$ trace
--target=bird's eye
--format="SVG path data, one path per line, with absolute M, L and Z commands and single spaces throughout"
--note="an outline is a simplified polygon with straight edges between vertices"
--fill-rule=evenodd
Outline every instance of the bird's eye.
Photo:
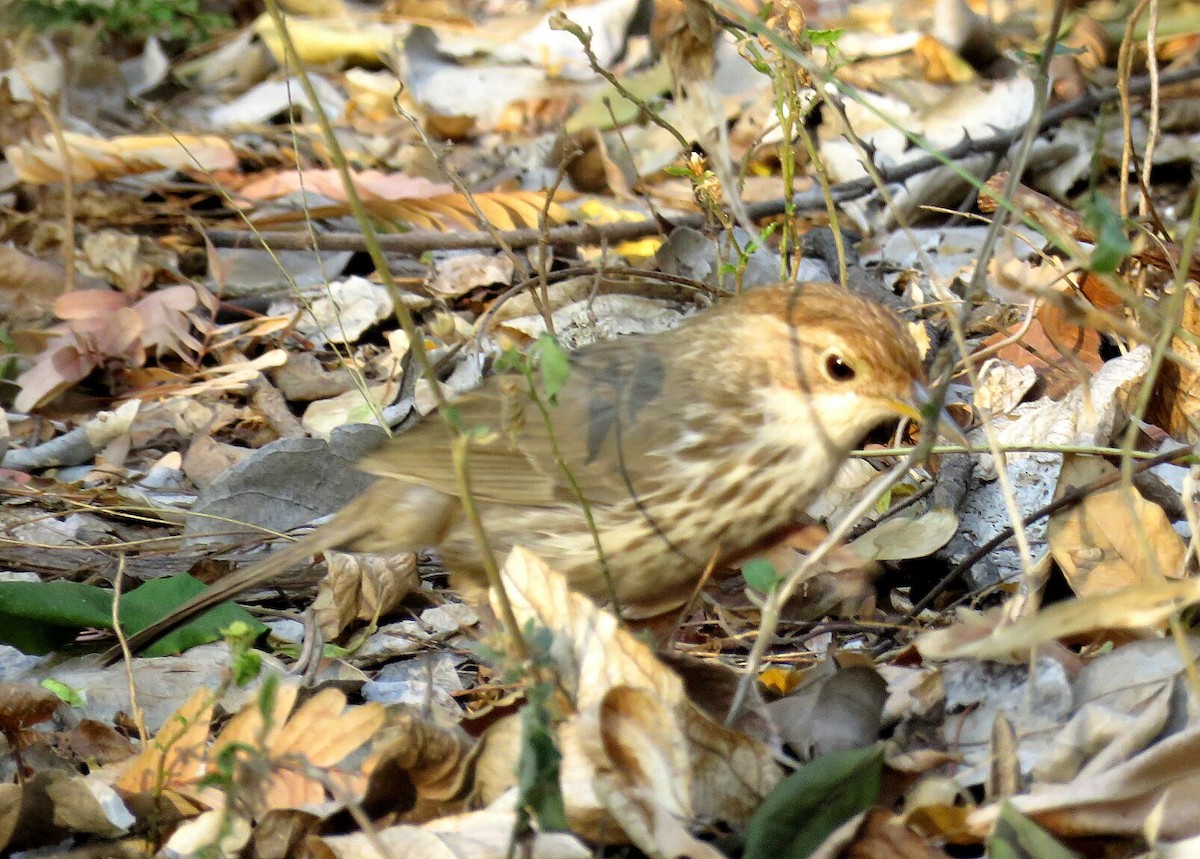
M 825 356 L 825 371 L 827 375 L 831 380 L 839 382 L 848 382 L 854 379 L 856 375 L 856 370 L 839 355 L 832 353 Z

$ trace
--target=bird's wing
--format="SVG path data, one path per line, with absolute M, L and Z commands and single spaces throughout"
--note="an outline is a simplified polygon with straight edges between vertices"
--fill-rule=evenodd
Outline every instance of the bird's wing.
M 650 491 L 670 462 L 653 452 L 669 448 L 682 428 L 681 416 L 671 413 L 664 391 L 671 381 L 660 351 L 670 343 L 659 337 L 629 337 L 592 346 L 571 356 L 569 377 L 552 405 L 543 396 L 553 433 L 520 376 L 491 377 L 481 388 L 453 402 L 461 429 L 488 428 L 490 440 L 471 444 L 468 470 L 473 494 L 482 501 L 547 507 L 576 501 L 576 491 L 555 454 L 556 448 L 584 496 L 592 503 L 607 504 Z M 437 416 L 431 416 L 364 460 L 359 466 L 373 474 L 427 485 L 449 494 L 458 495 L 448 429 Z

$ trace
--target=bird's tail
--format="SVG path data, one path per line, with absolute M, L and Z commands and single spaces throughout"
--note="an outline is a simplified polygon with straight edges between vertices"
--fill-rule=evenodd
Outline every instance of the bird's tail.
M 305 537 L 274 552 L 268 557 L 219 580 L 207 589 L 154 623 L 128 638 L 127 643 L 131 653 L 136 653 L 153 642 L 212 608 L 257 585 L 267 582 L 316 553 L 350 543 L 370 532 L 374 525 L 370 517 L 360 515 L 357 503 L 353 503 L 327 523 Z M 103 653 L 100 664 L 109 665 L 121 658 L 122 650 L 117 646 Z

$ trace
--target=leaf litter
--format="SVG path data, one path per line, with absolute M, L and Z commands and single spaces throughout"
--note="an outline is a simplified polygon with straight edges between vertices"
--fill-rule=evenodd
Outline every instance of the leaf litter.
M 8 748 L 0 800 L 0 850 L 71 847 L 287 855 L 589 856 L 605 846 L 646 856 L 1091 855 L 1189 856 L 1198 848 L 1194 640 L 1196 501 L 1189 447 L 1196 435 L 1195 87 L 1199 20 L 1189 4 L 1150 0 L 1125 19 L 1100 3 L 1078 3 L 1049 59 L 1053 91 L 1045 114 L 1035 98 L 1051 17 L 1046 4 L 946 1 L 838 9 L 661 3 L 603 0 L 564 9 L 591 42 L 533 3 L 432 3 L 367 12 L 338 3 L 286 4 L 284 21 L 317 97 L 286 58 L 279 18 L 234 8 L 221 38 L 183 43 L 148 32 L 67 26 L 54 39 L 8 40 L 1 55 L 0 336 L 6 355 L 0 586 L 7 642 L 0 665 L 0 727 Z M 494 623 L 456 598 L 436 557 L 325 554 L 320 569 L 295 571 L 258 594 L 271 636 L 242 612 L 196 628 L 130 668 L 99 669 L 87 651 L 112 638 L 111 586 L 119 581 L 130 625 L 221 574 L 357 497 L 365 481 L 350 465 L 379 439 L 436 406 L 435 388 L 413 370 L 412 342 L 388 321 L 399 306 L 415 309 L 442 390 L 463 393 L 510 349 L 536 350 L 548 379 L 562 385 L 563 350 L 630 333 L 664 330 L 728 293 L 785 277 L 841 279 L 903 310 L 931 364 L 954 367 L 949 406 L 969 431 L 973 456 L 942 450 L 903 478 L 815 571 L 802 560 L 852 508 L 907 437 L 875 440 L 842 470 L 800 531 L 708 588 L 665 630 L 636 632 L 567 588 L 560 575 L 520 548 L 502 563 L 502 578 L 532 649 L 525 663 L 506 657 Z M 809 576 L 775 632 L 758 685 L 742 682 L 767 593 L 799 573 Z M 345 174 L 381 235 L 385 257 L 369 262 Z M 991 256 L 987 227 L 1015 170 L 1010 218 Z M 292 618 L 314 596 L 323 649 Z M 1016 526 L 1030 549 L 978 549 Z M 657 377 L 645 367 L 628 406 L 642 408 Z M 1031 122 L 1038 133 L 1024 162 L 1012 146 Z M 332 120 L 347 170 L 318 127 Z M 616 405 L 593 418 L 593 433 L 609 433 Z M 957 324 L 971 354 L 953 351 Z

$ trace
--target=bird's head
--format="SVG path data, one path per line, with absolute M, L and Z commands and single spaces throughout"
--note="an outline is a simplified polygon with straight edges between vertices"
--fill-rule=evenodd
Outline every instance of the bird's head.
M 911 334 L 893 311 L 832 284 L 806 283 L 751 290 L 727 306 L 736 316 L 733 325 L 750 361 L 762 363 L 765 388 L 761 394 L 769 421 L 776 424 L 779 433 L 806 433 L 823 437 L 830 448 L 848 450 L 858 445 L 878 425 L 904 417 L 928 424 L 928 398 L 920 355 Z M 945 424 L 947 417 L 935 414 L 936 423 Z

